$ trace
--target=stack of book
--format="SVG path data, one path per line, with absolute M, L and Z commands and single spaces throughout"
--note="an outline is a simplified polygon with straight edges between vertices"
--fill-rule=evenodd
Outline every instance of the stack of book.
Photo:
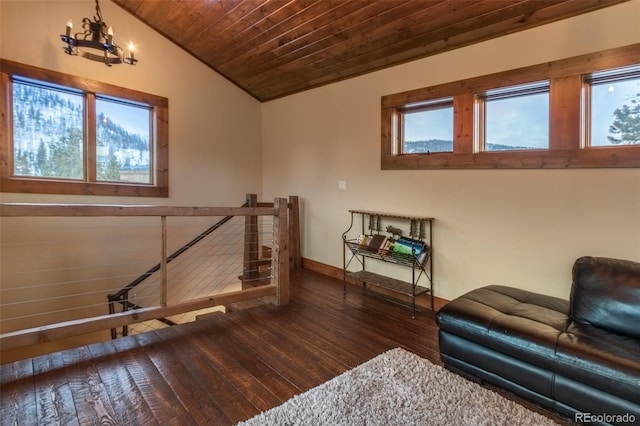
M 428 247 L 426 243 L 420 240 L 405 237 L 401 237 L 396 240 L 390 238 L 383 235 L 361 235 L 357 241 L 360 246 L 363 250 L 374 252 L 389 252 L 404 256 L 415 256 L 418 261 L 422 263 L 428 253 Z

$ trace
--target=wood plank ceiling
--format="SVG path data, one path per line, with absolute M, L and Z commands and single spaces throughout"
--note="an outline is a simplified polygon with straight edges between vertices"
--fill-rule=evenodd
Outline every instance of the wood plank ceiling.
M 167 0 L 112 0 L 117 4 L 262 102 L 431 55 L 617 4 L 627 0 Z

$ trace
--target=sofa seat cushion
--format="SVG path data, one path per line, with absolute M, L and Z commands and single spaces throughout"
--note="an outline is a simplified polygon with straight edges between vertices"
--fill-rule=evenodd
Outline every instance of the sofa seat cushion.
M 570 325 L 568 301 L 561 299 L 542 295 L 515 288 L 493 285 L 474 290 L 450 302 L 439 311 L 436 317 L 439 326 L 442 330 L 528 362 L 540 367 L 553 370 L 555 361 L 556 347 L 559 336 L 565 332 Z
M 640 401 L 640 340 L 627 336 L 623 336 L 589 325 L 574 322 L 565 333 L 559 336 L 557 347 L 557 361 L 555 369 L 556 374 L 564 376 L 589 386 L 620 397 L 630 401 Z

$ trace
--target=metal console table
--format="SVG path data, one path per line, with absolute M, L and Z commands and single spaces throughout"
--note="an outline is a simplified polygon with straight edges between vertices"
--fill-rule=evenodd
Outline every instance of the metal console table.
M 370 284 L 411 298 L 412 318 L 416 317 L 416 297 L 425 293 L 430 295 L 430 309 L 434 310 L 433 283 L 433 258 L 432 235 L 434 218 L 409 216 L 358 210 L 349 210 L 351 217 L 350 227 L 342 234 L 343 244 L 343 266 L 344 292 L 346 293 L 348 277 L 360 283 L 366 288 Z M 411 281 L 409 282 L 367 271 L 367 263 L 369 259 L 411 267 Z M 354 224 L 356 216 L 361 218 L 360 234 L 356 234 Z M 353 261 L 361 267 L 356 272 L 349 269 Z M 418 285 L 422 280 L 427 286 Z

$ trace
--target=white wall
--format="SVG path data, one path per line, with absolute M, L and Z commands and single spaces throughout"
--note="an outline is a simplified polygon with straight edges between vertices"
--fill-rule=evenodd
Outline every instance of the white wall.
M 551 61 L 640 42 L 640 1 L 636 0 L 599 11 L 435 56 L 262 104 L 263 170 L 263 194 L 268 198 L 281 193 L 297 194 L 301 197 L 303 216 L 302 221 L 303 257 L 342 268 L 341 234 L 349 225 L 349 208 L 435 217 L 434 247 L 436 296 L 451 299 L 469 290 L 488 284 L 505 284 L 562 297 L 569 296 L 571 267 L 577 256 L 588 255 L 618 257 L 640 261 L 640 171 L 636 169 L 560 170 L 452 170 L 384 171 L 380 170 L 380 96 Z M 337 180 L 347 180 L 347 191 L 338 191 Z

